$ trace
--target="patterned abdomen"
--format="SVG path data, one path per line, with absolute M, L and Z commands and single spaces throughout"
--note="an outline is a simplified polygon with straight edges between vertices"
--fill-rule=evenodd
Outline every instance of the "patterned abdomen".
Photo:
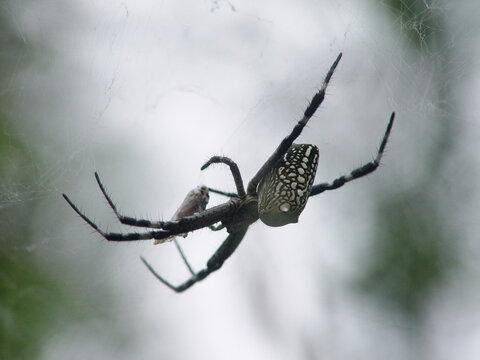
M 319 151 L 315 145 L 309 144 L 293 144 L 284 156 L 280 159 L 275 167 L 263 178 L 258 190 L 258 210 L 261 221 L 267 225 L 276 227 L 298 222 L 298 217 L 303 210 L 307 202 L 313 183 L 317 168 Z

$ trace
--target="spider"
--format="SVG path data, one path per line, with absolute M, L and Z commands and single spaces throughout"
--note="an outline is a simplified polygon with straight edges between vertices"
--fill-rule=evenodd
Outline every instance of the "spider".
M 334 190 L 351 181 L 369 174 L 377 169 L 385 149 L 394 122 L 395 112 L 392 113 L 375 158 L 371 161 L 345 175 L 341 176 L 329 183 L 313 184 L 318 162 L 318 147 L 312 144 L 293 144 L 323 101 L 327 87 L 342 56 L 341 52 L 330 68 L 319 91 L 312 98 L 301 119 L 284 139 L 251 180 L 245 190 L 240 172 L 236 163 L 229 158 L 221 156 L 212 156 L 200 169 L 204 170 L 214 163 L 222 163 L 229 167 L 236 186 L 236 193 L 228 193 L 203 186 L 191 191 L 177 212 L 181 217 L 174 216 L 171 221 L 152 221 L 125 216 L 120 214 L 105 189 L 97 173 L 94 173 L 98 184 L 109 205 L 121 223 L 126 225 L 153 229 L 145 232 L 116 233 L 105 232 L 79 210 L 75 204 L 63 193 L 64 198 L 77 214 L 97 232 L 108 241 L 133 241 L 153 239 L 158 242 L 206 227 L 216 230 L 226 228 L 228 235 L 221 245 L 209 259 L 202 270 L 195 272 L 192 268 L 175 240 L 178 249 L 191 274 L 190 278 L 178 285 L 174 285 L 161 277 L 142 256 L 141 259 L 156 278 L 175 292 L 182 292 L 220 268 L 236 249 L 244 237 L 250 225 L 259 219 L 268 226 L 278 227 L 291 223 L 296 223 L 309 198 L 328 190 Z M 206 209 L 208 198 L 208 191 L 226 196 L 230 199 L 222 204 Z

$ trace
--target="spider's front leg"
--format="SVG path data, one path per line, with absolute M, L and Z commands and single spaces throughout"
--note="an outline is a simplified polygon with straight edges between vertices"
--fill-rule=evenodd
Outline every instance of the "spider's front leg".
M 324 100 L 326 90 L 336 68 L 342 56 L 342 53 L 340 53 L 330 68 L 323 82 L 321 89 L 315 94 L 306 110 L 305 110 L 303 118 L 298 122 L 290 134 L 284 138 L 278 147 L 248 184 L 247 191 L 248 195 L 256 195 L 258 185 L 267 174 L 286 153 L 300 134 L 305 126 Z
M 95 172 L 95 178 L 100 189 L 106 200 L 118 219 L 122 224 L 127 225 L 138 227 L 142 227 L 153 228 L 161 229 L 165 222 L 163 221 L 152 221 L 144 219 L 138 219 L 120 214 L 115 205 L 106 191 L 104 186 L 100 179 L 100 178 L 97 172 Z
M 207 188 L 212 192 L 223 195 L 229 197 L 237 197 L 241 199 L 245 199 L 246 195 L 244 188 L 243 182 L 238 166 L 234 161 L 227 157 L 219 156 L 212 156 L 201 168 L 201 170 L 204 170 L 214 163 L 221 163 L 226 164 L 230 168 L 237 190 L 237 194 L 224 192 L 210 188 Z
M 99 228 L 96 224 L 80 211 L 74 203 L 70 200 L 66 194 L 61 194 L 67 202 L 78 215 L 86 222 L 98 233 L 108 241 L 132 241 L 154 239 L 162 239 L 167 237 L 171 235 L 177 235 L 173 231 L 161 230 L 151 231 L 140 233 L 135 232 L 126 234 L 118 233 L 105 232 Z
M 62 194 L 64 198 L 74 211 L 97 232 L 108 241 L 117 241 L 121 242 L 126 241 L 149 240 L 149 239 L 162 240 L 177 235 L 193 231 L 216 224 L 226 217 L 230 216 L 235 211 L 236 205 L 233 201 L 229 201 L 223 204 L 211 208 L 201 212 L 172 221 L 163 222 L 163 229 L 153 231 L 149 231 L 141 233 L 134 232 L 130 233 L 116 233 L 106 232 L 100 229 L 97 225 L 78 209 L 78 207 L 69 199 L 67 195 Z
M 193 272 L 189 267 L 192 275 L 187 281 L 179 285 L 174 285 L 172 284 L 157 273 L 153 267 L 142 257 L 140 258 L 156 278 L 175 292 L 182 292 L 186 290 L 196 283 L 204 279 L 212 273 L 220 268 L 228 257 L 233 253 L 240 243 L 245 235 L 247 228 L 244 228 L 230 234 L 221 245 L 210 259 L 209 259 L 205 268 L 197 272 Z

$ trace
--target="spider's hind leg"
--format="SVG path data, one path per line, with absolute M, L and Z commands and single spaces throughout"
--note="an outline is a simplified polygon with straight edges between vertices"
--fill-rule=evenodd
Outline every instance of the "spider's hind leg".
M 381 142 L 376 156 L 374 160 L 352 171 L 348 175 L 344 175 L 336 179 L 330 183 L 324 183 L 313 186 L 310 195 L 311 196 L 317 195 L 327 190 L 333 190 L 338 188 L 342 186 L 346 183 L 350 181 L 354 180 L 367 175 L 373 172 L 377 169 L 379 165 L 385 149 L 389 136 L 394 122 L 395 114 L 394 111 L 391 115 L 387 128 Z
M 189 262 L 179 242 L 176 237 L 175 238 L 174 236 L 173 241 L 184 263 L 188 269 L 192 276 L 196 276 L 196 274 Z M 220 224 L 216 226 L 214 225 L 210 225 L 209 228 L 213 231 L 219 231 L 225 228 L 225 224 L 221 223 Z M 141 257 L 142 260 L 149 269 L 153 272 L 156 277 L 160 279 L 161 277 L 153 271 L 153 269 L 143 257 Z M 173 289 L 173 287 L 168 285 L 168 284 L 169 283 L 164 280 L 162 282 Z
M 195 276 L 195 272 L 190 264 L 183 251 L 177 239 L 175 237 L 173 240 L 177 249 L 181 256 L 190 273 Z M 145 264 L 145 261 L 142 257 L 142 262 L 143 260 Z
M 247 230 L 246 228 L 230 234 L 224 241 L 217 250 L 210 258 L 207 262 L 207 266 L 203 269 L 195 273 L 192 269 L 190 269 L 192 276 L 183 283 L 177 286 L 171 283 L 158 274 L 152 266 L 141 256 L 141 259 L 154 276 L 165 285 L 176 292 L 182 292 L 186 290 L 196 283 L 204 279 L 212 273 L 220 268 L 228 257 L 230 257 L 242 240 Z

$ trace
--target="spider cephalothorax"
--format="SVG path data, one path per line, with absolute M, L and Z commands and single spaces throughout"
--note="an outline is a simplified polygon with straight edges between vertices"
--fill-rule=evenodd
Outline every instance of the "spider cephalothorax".
M 152 221 L 124 216 L 119 213 L 104 188 L 97 173 L 95 175 L 98 185 L 120 222 L 125 225 L 154 229 L 140 233 L 107 233 L 102 230 L 79 210 L 64 193 L 64 198 L 75 211 L 93 228 L 108 241 L 130 241 L 154 239 L 157 244 L 173 238 L 180 253 L 191 274 L 191 278 L 176 287 L 159 275 L 142 256 L 142 261 L 159 280 L 176 292 L 184 291 L 222 266 L 224 262 L 235 250 L 243 238 L 249 226 L 260 218 L 268 226 L 281 226 L 291 223 L 296 223 L 309 198 L 325 191 L 337 189 L 352 180 L 365 176 L 377 169 L 386 146 L 393 124 L 395 114 L 392 113 L 376 156 L 374 160 L 329 183 L 313 185 L 318 162 L 318 148 L 311 144 L 297 144 L 293 143 L 323 101 L 328 84 L 343 54 L 339 54 L 327 73 L 321 88 L 313 97 L 302 118 L 295 126 L 290 134 L 282 140 L 280 144 L 248 184 L 246 192 L 237 164 L 227 157 L 214 156 L 202 166 L 202 171 L 214 163 L 222 163 L 229 166 L 236 186 L 237 193 L 229 193 L 205 187 L 198 187 L 191 191 L 170 221 Z M 229 235 L 208 261 L 205 268 L 197 272 L 193 270 L 174 237 L 205 227 L 216 231 L 225 228 Z M 228 202 L 206 209 L 208 201 L 208 191 L 229 197 Z

